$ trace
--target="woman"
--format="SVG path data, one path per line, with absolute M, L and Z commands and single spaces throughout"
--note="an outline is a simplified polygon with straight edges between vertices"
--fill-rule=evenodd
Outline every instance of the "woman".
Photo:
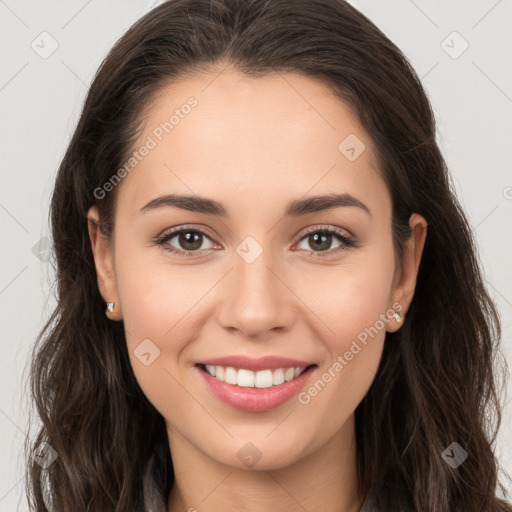
M 469 225 L 449 185 L 447 170 L 435 139 L 435 121 L 423 87 L 405 57 L 374 24 L 343 0 L 170 0 L 145 15 L 116 44 L 100 68 L 89 91 L 78 126 L 59 169 L 50 208 L 58 271 L 58 305 L 40 338 L 32 366 L 32 391 L 43 426 L 31 449 L 40 451 L 39 464 L 31 460 L 29 482 L 34 509 L 64 511 L 320 510 L 325 511 L 511 511 L 512 507 L 499 497 L 498 466 L 491 446 L 501 418 L 493 362 L 501 330 L 497 312 L 485 289 Z

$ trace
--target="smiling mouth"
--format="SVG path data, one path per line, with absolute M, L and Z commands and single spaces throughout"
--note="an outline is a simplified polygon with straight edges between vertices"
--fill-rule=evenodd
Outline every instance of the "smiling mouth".
M 199 363 L 197 365 L 200 369 L 221 382 L 235 386 L 249 388 L 268 388 L 280 385 L 293 380 L 301 375 L 309 369 L 318 366 L 314 364 L 302 368 L 296 367 L 269 369 L 254 371 L 248 369 L 225 366 L 206 365 Z

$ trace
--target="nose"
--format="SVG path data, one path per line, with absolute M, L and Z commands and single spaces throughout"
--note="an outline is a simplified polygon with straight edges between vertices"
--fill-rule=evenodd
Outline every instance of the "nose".
M 238 332 L 246 338 L 256 339 L 263 339 L 275 331 L 287 331 L 291 328 L 295 319 L 297 308 L 293 306 L 297 298 L 286 278 L 286 273 L 271 255 L 271 250 L 266 250 L 254 261 L 249 263 L 237 254 L 234 255 L 234 266 L 224 281 L 222 291 L 222 304 L 218 312 L 218 321 L 224 329 L 234 332 Z

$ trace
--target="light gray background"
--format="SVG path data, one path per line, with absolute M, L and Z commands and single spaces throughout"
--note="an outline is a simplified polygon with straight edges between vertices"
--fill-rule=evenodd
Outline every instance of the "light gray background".
M 85 93 L 94 73 L 109 49 L 133 22 L 157 3 L 153 0 L 101 0 L 35 1 L 0 0 L 0 99 L 1 139 L 0 215 L 2 264 L 0 274 L 1 348 L 0 369 L 0 512 L 28 510 L 24 496 L 22 446 L 27 430 L 26 363 L 34 339 L 53 308 L 51 266 L 32 248 L 48 234 L 48 205 L 55 174 L 78 118 Z M 458 195 L 469 217 L 477 238 L 486 279 L 501 312 L 503 321 L 503 343 L 510 363 L 511 356 L 512 262 L 511 222 L 512 196 L 511 156 L 512 128 L 512 4 L 511 0 L 445 1 L 404 0 L 378 1 L 353 0 L 353 4 L 377 24 L 408 56 L 428 91 L 438 122 L 439 141 L 452 173 Z M 504 467 L 512 474 L 512 402 L 508 402 L 496 451 Z M 52 42 L 44 30 L 59 44 L 57 50 L 45 60 L 31 48 L 32 43 L 41 52 L 50 50 Z M 465 40 L 470 46 L 459 56 Z

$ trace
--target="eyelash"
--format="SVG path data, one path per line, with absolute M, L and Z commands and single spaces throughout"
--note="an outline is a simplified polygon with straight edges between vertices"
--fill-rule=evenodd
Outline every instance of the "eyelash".
M 198 228 L 187 227 L 183 227 L 169 232 L 165 232 L 155 239 L 155 243 L 163 249 L 180 257 L 195 257 L 203 255 L 209 249 L 203 250 L 185 251 L 176 249 L 172 247 L 166 247 L 165 244 L 177 235 L 184 233 L 198 233 L 210 239 L 212 238 L 204 231 Z M 351 237 L 344 234 L 337 230 L 330 228 L 322 228 L 314 227 L 305 232 L 298 243 L 302 242 L 309 235 L 313 233 L 319 233 L 332 235 L 340 241 L 342 245 L 334 250 L 320 251 L 309 251 L 316 257 L 328 257 L 356 246 L 355 240 Z

